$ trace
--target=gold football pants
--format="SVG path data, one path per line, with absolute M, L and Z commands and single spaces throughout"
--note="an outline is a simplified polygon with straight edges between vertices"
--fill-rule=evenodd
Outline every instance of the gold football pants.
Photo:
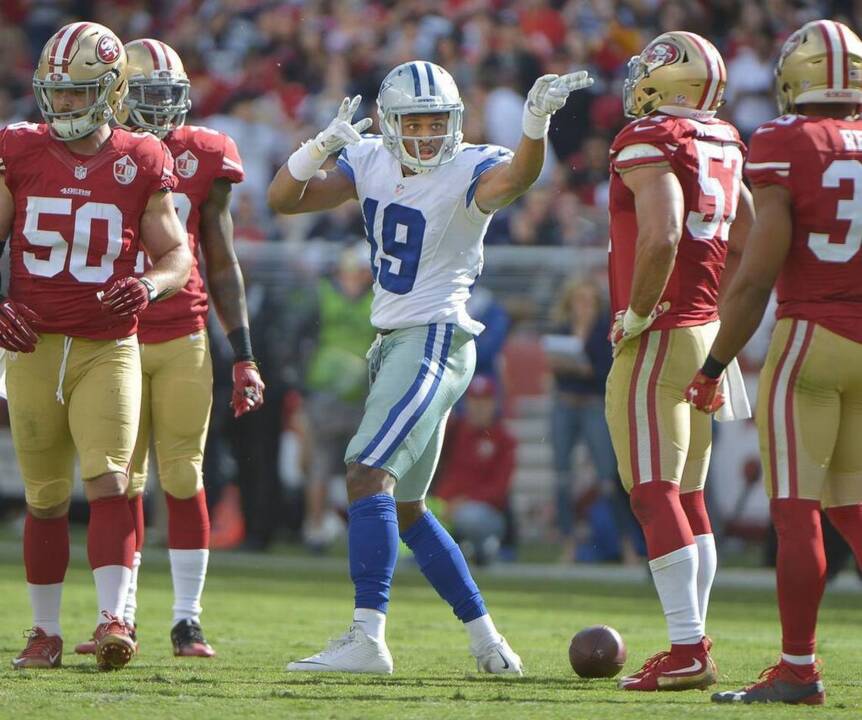
M 777 323 L 760 379 L 756 412 L 766 492 L 770 498 L 800 498 L 820 501 L 824 507 L 862 503 L 862 344 L 840 336 L 810 321 L 784 318 Z
M 202 331 L 160 343 L 141 344 L 140 349 L 142 376 L 142 396 L 139 428 L 131 466 L 129 494 L 132 498 L 143 491 L 147 476 L 148 454 L 151 436 L 153 441 L 160 483 L 165 492 L 179 499 L 192 498 L 203 486 L 202 469 L 204 449 L 212 401 L 212 366 L 206 331 Z
M 614 361 L 608 378 L 606 390 L 606 415 L 622 481 L 628 492 L 636 484 L 656 480 L 663 480 L 679 484 L 681 494 L 702 489 L 705 483 L 711 449 L 711 417 L 695 409 L 684 401 L 684 390 L 704 361 L 719 324 L 715 322 L 699 326 L 649 331 L 625 343 Z
M 75 454 L 79 457 L 81 474 L 85 481 L 110 472 L 126 473 L 137 433 L 141 391 L 140 359 L 136 336 L 115 340 L 92 340 L 81 338 L 69 338 L 59 334 L 42 334 L 34 353 L 8 353 L 6 357 L 8 402 L 13 439 L 24 482 L 27 505 L 45 511 L 63 504 L 70 498 L 73 483 Z

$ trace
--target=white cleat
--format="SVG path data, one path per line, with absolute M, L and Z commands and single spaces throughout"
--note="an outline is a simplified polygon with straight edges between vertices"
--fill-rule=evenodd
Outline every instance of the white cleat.
M 500 641 L 489 646 L 479 653 L 470 648 L 477 661 L 477 669 L 481 672 L 496 674 L 513 674 L 523 676 L 523 665 L 520 657 L 514 652 L 505 639 L 501 636 Z
M 345 634 L 334 640 L 321 652 L 304 659 L 289 663 L 285 670 L 292 672 L 337 672 L 391 674 L 393 670 L 393 659 L 385 643 L 377 642 L 355 625 L 351 625 Z

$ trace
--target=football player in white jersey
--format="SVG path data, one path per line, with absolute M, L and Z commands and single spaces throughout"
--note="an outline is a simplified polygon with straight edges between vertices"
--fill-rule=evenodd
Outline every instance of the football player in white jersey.
M 288 214 L 326 210 L 354 198 L 361 203 L 370 249 L 375 291 L 371 320 L 379 335 L 368 356 L 371 387 L 363 419 L 345 454 L 349 512 L 349 564 L 355 591 L 354 619 L 347 633 L 318 654 L 288 665 L 288 670 L 391 673 L 394 665 L 384 637 L 386 611 L 400 536 L 411 549 L 422 572 L 465 625 L 480 672 L 523 674 L 521 660 L 496 630 L 459 547 L 423 503 L 438 460 L 448 413 L 469 384 L 475 365 L 475 337 L 483 328 L 465 310 L 470 291 L 483 266 L 482 240 L 492 214 L 525 193 L 542 170 L 550 116 L 565 105 L 570 92 L 593 85 L 586 72 L 540 76 L 529 93 L 523 114 L 523 137 L 515 152 L 498 146 L 464 144 L 462 130 L 463 104 L 454 80 L 443 68 L 428 62 L 411 61 L 394 68 L 384 79 L 377 99 L 381 136 L 364 135 L 372 120 L 351 121 L 362 98 L 345 99 L 331 124 L 294 153 L 269 186 L 269 203 L 274 210 Z M 335 171 L 320 170 L 329 155 L 339 152 Z

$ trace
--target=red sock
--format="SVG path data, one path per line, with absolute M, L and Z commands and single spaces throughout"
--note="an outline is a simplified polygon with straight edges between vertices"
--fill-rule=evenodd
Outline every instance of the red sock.
M 853 550 L 858 566 L 862 569 L 862 504 L 827 508 L 826 513 L 830 521 Z
M 656 480 L 635 485 L 631 491 L 630 502 L 632 509 L 644 532 L 649 559 L 653 560 L 683 547 L 694 544 L 692 530 L 680 501 L 679 486 L 672 482 Z
M 128 500 L 124 494 L 112 497 L 102 498 L 90 502 L 90 516 L 87 540 L 88 555 L 91 568 L 95 570 L 100 567 L 115 565 L 121 565 L 131 569 L 135 550 L 135 532 L 134 523 Z
M 43 585 L 62 583 L 69 563 L 70 550 L 69 523 L 67 514 L 57 518 L 44 519 L 35 517 L 28 512 L 25 518 L 23 541 L 23 556 L 27 583 Z
M 135 536 L 135 552 L 141 552 L 144 544 L 145 532 L 145 524 L 143 499 L 141 494 L 129 499 L 129 505 L 133 520 Z
M 210 524 L 204 490 L 200 490 L 195 496 L 187 499 L 179 499 L 165 493 L 168 510 L 168 546 L 172 549 L 208 549 L 210 536 Z
M 687 518 L 693 535 L 696 536 L 710 534 L 712 533 L 711 523 L 706 509 L 703 490 L 698 490 L 680 495 L 680 503 Z
M 820 505 L 818 501 L 798 499 L 773 499 L 770 504 L 770 512 L 777 535 L 778 549 L 776 569 L 778 602 L 783 635 L 782 648 L 784 653 L 792 655 L 810 655 L 815 653 L 815 637 L 818 608 L 824 590 L 826 573 L 826 561 L 820 521 Z

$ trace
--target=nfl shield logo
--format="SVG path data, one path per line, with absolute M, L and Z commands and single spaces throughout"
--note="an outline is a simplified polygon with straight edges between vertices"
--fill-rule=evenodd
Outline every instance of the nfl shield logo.
M 87 176 L 87 168 L 82 165 L 77 165 L 74 170 L 74 175 L 77 180 L 84 180 Z
M 199 161 L 189 149 L 176 158 L 176 162 L 175 165 L 177 174 L 184 178 L 191 178 L 197 171 Z
M 138 168 L 134 161 L 127 155 L 114 162 L 113 169 L 113 174 L 118 183 L 125 185 L 129 184 L 134 180 Z

